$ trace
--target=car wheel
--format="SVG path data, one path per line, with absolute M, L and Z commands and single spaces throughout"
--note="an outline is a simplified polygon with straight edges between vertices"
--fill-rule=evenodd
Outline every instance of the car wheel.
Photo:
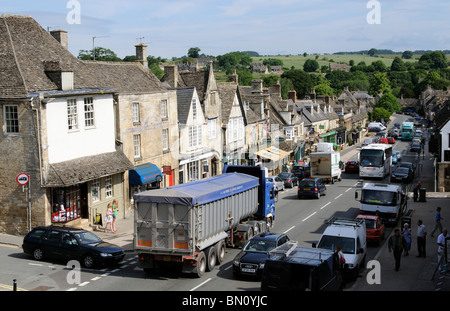
M 85 255 L 83 259 L 83 263 L 86 268 L 93 268 L 95 266 L 95 262 L 94 257 L 90 254 L 86 254 L 88 255 Z
M 34 248 L 33 254 L 33 258 L 38 261 L 39 261 L 43 260 L 44 256 L 44 253 L 42 249 L 40 248 L 36 248 L 35 250 Z

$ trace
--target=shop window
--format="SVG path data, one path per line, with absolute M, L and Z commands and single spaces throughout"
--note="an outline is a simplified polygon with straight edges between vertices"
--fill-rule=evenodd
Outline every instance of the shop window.
M 92 202 L 96 202 L 100 201 L 100 181 L 98 180 L 96 180 L 91 183 L 91 198 Z
M 57 188 L 53 190 L 52 201 L 53 210 L 52 211 L 52 223 L 64 223 L 81 217 L 81 192 L 80 187 L 78 185 L 65 188 Z
M 108 198 L 112 198 L 113 194 L 113 187 L 112 176 L 109 176 L 105 178 L 105 197 Z

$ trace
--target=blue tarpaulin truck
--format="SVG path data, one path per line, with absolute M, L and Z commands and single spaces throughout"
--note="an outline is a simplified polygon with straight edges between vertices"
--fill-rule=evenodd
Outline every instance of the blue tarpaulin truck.
M 138 254 L 139 262 L 144 271 L 149 272 L 165 263 L 175 264 L 182 268 L 183 272 L 193 273 L 200 277 L 208 270 L 212 270 L 217 263 L 224 261 L 226 245 L 241 245 L 256 234 L 269 231 L 273 224 L 275 208 L 273 184 L 266 182 L 266 172 L 264 168 L 247 166 L 225 166 L 223 174 L 210 178 L 166 188 L 146 191 L 134 195 L 135 213 L 134 249 Z

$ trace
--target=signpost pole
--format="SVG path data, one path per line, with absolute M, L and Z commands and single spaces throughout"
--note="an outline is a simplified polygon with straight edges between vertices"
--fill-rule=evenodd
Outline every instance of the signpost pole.
M 33 230 L 32 229 L 31 212 L 31 182 L 29 179 L 28 186 L 28 200 L 29 216 L 29 231 Z

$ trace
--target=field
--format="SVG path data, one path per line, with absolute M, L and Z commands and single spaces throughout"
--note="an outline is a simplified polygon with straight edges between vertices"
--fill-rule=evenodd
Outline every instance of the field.
M 363 61 L 368 65 L 375 61 L 380 60 L 387 66 L 390 67 L 394 58 L 401 55 L 392 54 L 386 55 L 380 55 L 377 57 L 372 57 L 367 55 L 355 54 L 336 54 L 316 55 L 312 54 L 305 57 L 302 55 L 289 55 L 267 56 L 263 56 L 253 57 L 253 62 L 263 62 L 264 59 L 271 58 L 279 59 L 283 61 L 283 67 L 288 68 L 294 67 L 297 69 L 303 69 L 304 62 L 308 59 L 316 59 L 320 66 L 328 66 L 330 62 L 335 63 L 344 63 L 349 64 L 350 60 L 354 61 L 355 65 Z M 416 61 L 420 56 L 415 54 L 412 60 L 402 60 L 405 61 Z

